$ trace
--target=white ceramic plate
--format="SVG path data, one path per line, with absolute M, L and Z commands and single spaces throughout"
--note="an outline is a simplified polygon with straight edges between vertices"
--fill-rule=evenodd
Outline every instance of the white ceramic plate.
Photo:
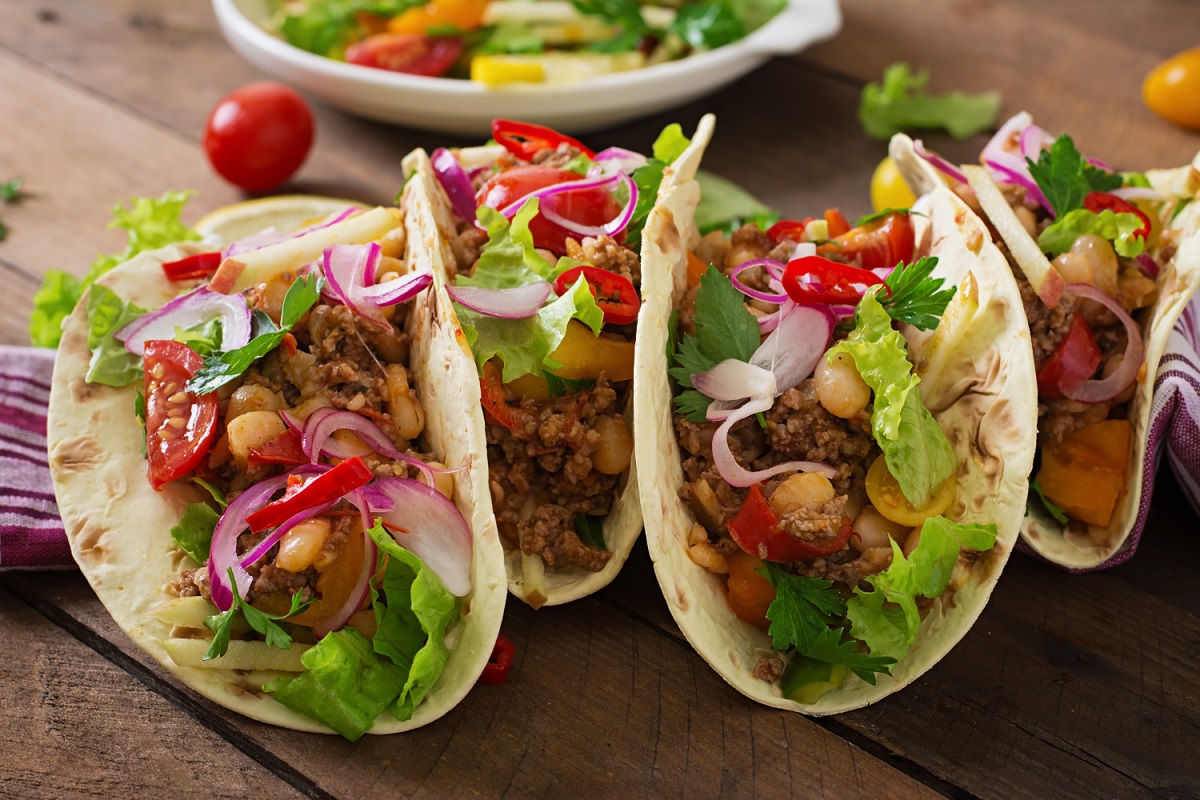
M 224 36 L 240 55 L 270 74 L 343 110 L 381 121 L 471 136 L 489 135 L 491 121 L 500 116 L 545 124 L 565 132 L 580 133 L 608 127 L 687 103 L 741 77 L 774 55 L 789 55 L 836 34 L 842 22 L 837 0 L 794 0 L 769 23 L 742 40 L 702 54 L 641 69 L 597 77 L 580 84 L 551 86 L 531 84 L 492 89 L 473 81 L 412 76 L 343 63 L 302 51 L 271 35 L 260 26 L 269 13 L 267 0 L 212 0 Z

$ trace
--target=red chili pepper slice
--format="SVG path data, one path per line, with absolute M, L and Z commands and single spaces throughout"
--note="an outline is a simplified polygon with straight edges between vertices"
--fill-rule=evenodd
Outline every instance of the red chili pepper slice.
M 575 139 L 543 126 L 509 120 L 497 119 L 492 122 L 492 135 L 495 140 L 512 154 L 525 161 L 529 161 L 542 149 L 556 149 L 560 144 L 564 143 L 577 148 L 589 158 L 595 157 L 595 152 Z
M 215 251 L 192 255 L 179 260 L 163 263 L 162 268 L 167 278 L 174 281 L 178 281 L 206 277 L 213 275 L 219 267 L 223 257 L 220 252 Z
M 256 533 L 279 525 L 300 511 L 335 500 L 369 482 L 374 476 L 372 471 L 359 456 L 355 456 L 342 462 L 329 471 L 320 475 L 293 494 L 289 493 L 280 499 L 247 516 L 246 520 L 252 532 Z
M 1037 372 L 1037 382 L 1040 398 L 1058 398 L 1073 390 L 1092 377 L 1102 360 L 1101 353 L 1090 329 L 1080 313 L 1075 313 L 1067 334 Z
M 517 426 L 512 416 L 511 410 L 505 401 L 503 384 L 501 380 L 501 371 L 497 365 L 490 361 L 484 364 L 483 374 L 480 380 L 482 407 L 489 420 L 512 430 L 516 430 Z
M 266 464 L 303 465 L 309 463 L 309 458 L 304 454 L 300 435 L 289 428 L 271 440 L 256 448 L 251 448 L 247 460 L 248 465 L 252 468 Z
M 781 220 L 772 225 L 767 231 L 768 237 L 776 244 L 786 239 L 797 243 L 803 241 L 807 226 L 814 218 L 807 217 L 802 220 Z
M 837 534 L 828 542 L 821 545 L 789 535 L 780 528 L 779 519 L 762 494 L 759 484 L 755 484 L 751 488 L 738 513 L 726 524 L 731 536 L 742 549 L 766 561 L 783 562 L 802 561 L 837 552 L 844 547 L 852 532 L 852 527 L 848 518 L 844 518 Z
M 882 279 L 872 271 L 828 260 L 820 256 L 806 256 L 789 262 L 783 276 L 782 285 L 789 296 L 797 303 L 855 304 L 861 299 L 866 288 L 883 283 Z M 801 282 L 801 277 L 812 277 L 814 283 Z
M 565 271 L 556 279 L 553 285 L 554 291 L 560 296 L 570 289 L 581 275 L 585 278 L 598 305 L 604 314 L 604 322 L 619 325 L 634 322 L 637 318 L 641 303 L 636 290 L 631 281 L 621 275 L 597 267 L 582 265 Z
M 499 685 L 505 682 L 510 672 L 514 660 L 515 646 L 504 634 L 498 634 L 492 653 L 479 678 L 478 683 L 491 686 Z
M 1085 209 L 1097 214 L 1105 210 L 1110 210 L 1116 213 L 1130 213 L 1136 215 L 1143 223 L 1141 227 L 1134 231 L 1133 235 L 1145 240 L 1151 232 L 1151 223 L 1149 217 L 1134 205 L 1115 195 L 1105 192 L 1090 192 L 1085 196 L 1084 205 Z
M 839 209 L 834 208 L 825 210 L 824 216 L 828 229 L 828 237 L 831 239 L 844 234 L 851 230 L 851 226 L 848 221 Z

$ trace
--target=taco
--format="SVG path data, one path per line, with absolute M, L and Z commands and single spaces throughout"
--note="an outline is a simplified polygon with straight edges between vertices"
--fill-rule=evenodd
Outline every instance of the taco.
M 947 653 L 980 615 L 1018 536 L 1032 455 L 1036 402 L 1027 332 L 1010 314 L 1021 303 L 1016 287 L 979 219 L 944 187 L 920 201 L 926 217 L 894 211 L 852 227 L 833 209 L 818 220 L 780 221 L 765 231 L 754 225 L 700 237 L 689 214 L 699 187 L 684 181 L 662 198 L 646 227 L 646 239 L 661 243 L 662 267 L 644 271 L 644 324 L 636 355 L 635 441 L 647 544 L 668 606 L 685 637 L 731 686 L 760 703 L 810 714 L 831 714 L 870 704 L 914 680 Z
M 340 733 L 347 738 L 406 730 L 435 720 L 463 699 L 485 667 L 497 638 L 506 594 L 498 575 L 502 556 L 493 522 L 478 500 L 480 466 L 456 425 L 464 410 L 436 329 L 453 323 L 428 307 L 430 277 L 408 269 L 406 221 L 396 208 L 362 209 L 337 203 L 331 214 L 294 231 L 309 210 L 331 205 L 301 197 L 289 214 L 286 200 L 211 217 L 232 231 L 256 215 L 289 224 L 222 245 L 209 238 L 143 253 L 100 278 L 66 321 L 49 400 L 48 448 L 58 503 L 75 560 L 114 619 L 139 646 L 191 688 L 224 707 L 261 721 L 299 730 Z
M 417 209 L 427 210 L 418 269 L 431 271 L 438 281 L 438 299 L 461 325 L 458 351 L 478 376 L 464 389 L 474 409 L 463 421 L 481 453 L 486 451 L 490 476 L 490 498 L 504 546 L 510 591 L 536 608 L 581 598 L 608 584 L 620 570 L 642 528 L 634 469 L 631 413 L 635 342 L 642 324 L 639 291 L 646 248 L 653 245 L 641 231 L 660 194 L 676 180 L 676 162 L 703 146 L 712 124 L 704 120 L 691 143 L 674 124 L 657 139 L 651 158 L 615 147 L 596 153 L 580 142 L 546 128 L 498 119 L 493 126 L 495 146 L 411 154 L 404 163 Z
M 988 221 L 997 245 L 1006 255 L 1021 292 L 1037 374 L 1039 396 L 1038 447 L 1022 538 L 1040 555 L 1065 567 L 1095 568 L 1118 556 L 1144 510 L 1143 488 L 1147 473 L 1156 466 L 1146 455 L 1156 373 L 1171 330 L 1200 283 L 1200 205 L 1192 202 L 1200 185 L 1200 174 L 1192 167 L 1124 174 L 1079 153 L 1069 136 L 1052 137 L 1023 112 L 1007 122 L 983 150 L 980 165 L 956 168 L 902 135 L 892 140 L 891 151 L 908 183 L 921 189 L 948 183 Z

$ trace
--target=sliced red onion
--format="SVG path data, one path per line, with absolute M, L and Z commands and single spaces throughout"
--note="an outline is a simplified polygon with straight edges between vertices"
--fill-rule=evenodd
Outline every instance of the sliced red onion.
M 1024 158 L 1020 152 L 1020 137 L 1024 130 L 1032 124 L 1032 117 L 1026 112 L 1019 112 L 1004 123 L 983 149 L 980 156 L 981 162 L 993 161 L 1019 171 L 1025 166 Z
M 625 229 L 632 220 L 638 201 L 638 189 L 636 183 L 628 176 L 622 173 L 617 175 L 618 180 L 624 183 L 627 188 L 628 198 L 621 212 L 612 220 L 600 226 L 588 226 L 577 223 L 558 214 L 555 209 L 553 200 L 542 204 L 540 211 L 543 218 L 581 237 L 615 236 Z
M 394 504 L 394 510 L 377 514 L 398 530 L 387 528 L 397 543 L 417 556 L 434 572 L 450 592 L 459 597 L 467 595 L 471 590 L 471 566 L 473 543 L 469 526 L 458 508 L 437 490 L 417 481 L 403 478 L 380 478 L 374 482 L 374 488 L 388 497 Z
M 953 180 L 960 183 L 967 183 L 966 177 L 958 168 L 942 157 L 925 148 L 922 140 L 913 140 L 913 149 L 916 155 L 922 158 Z
M 253 485 L 233 500 L 220 516 L 212 537 L 207 572 L 212 602 L 223 612 L 232 607 L 234 599 L 228 576 L 231 567 L 240 597 L 245 598 L 254 580 L 239 563 L 237 552 L 237 538 L 249 528 L 245 517 L 268 504 L 273 494 L 286 486 L 288 475 L 280 475 Z
M 622 172 L 629 174 L 647 163 L 647 159 L 644 155 L 618 147 L 609 147 L 595 155 L 593 161 L 597 163 L 614 166 Z
M 774 331 L 778 326 L 783 309 L 781 308 L 776 311 L 758 318 L 760 334 L 768 334 Z
M 1134 259 L 1140 270 L 1148 277 L 1153 278 L 1157 278 L 1160 268 L 1158 264 L 1150 254 L 1143 252 Z
M 313 626 L 313 634 L 319 639 L 328 633 L 342 628 L 363 605 L 369 593 L 371 580 L 375 573 L 378 556 L 378 548 L 364 528 L 362 535 L 364 539 L 363 556 L 358 578 L 344 605 L 329 617 Z
M 261 232 L 232 242 L 225 250 L 223 254 L 224 258 L 262 248 L 279 242 L 298 237 L 319 229 L 327 227 L 342 221 L 360 211 L 358 207 L 351 206 L 341 211 L 332 213 L 316 223 L 298 230 L 289 232 L 276 230 L 270 228 Z
M 797 461 L 782 463 L 764 470 L 756 471 L 747 470 L 739 464 L 729 448 L 728 436 L 733 426 L 738 422 L 757 413 L 768 411 L 774 403 L 774 397 L 754 397 L 729 415 L 714 434 L 712 444 L 714 462 L 724 480 L 730 485 L 745 488 L 779 474 L 792 471 L 817 472 L 831 479 L 837 476 L 834 467 L 819 462 Z
M 836 320 L 835 314 L 826 306 L 818 304 L 793 305 L 782 310 L 782 316 L 775 330 L 760 346 L 751 358 L 750 364 L 772 371 L 776 382 L 775 395 L 781 394 L 797 385 L 813 371 L 828 348 Z
M 1105 172 L 1114 173 L 1115 171 L 1108 163 L 1100 159 L 1092 157 L 1086 157 L 1085 159 L 1088 164 Z
M 787 292 L 779 293 L 772 293 L 754 289 L 745 285 L 737 276 L 744 271 L 758 267 L 765 267 L 774 278 L 777 272 L 781 276 L 785 266 L 774 259 L 766 258 L 747 260 L 740 264 L 731 271 L 729 277 L 734 287 L 747 296 L 766 302 L 778 304 L 784 303 L 788 298 Z
M 337 501 L 332 501 L 305 509 L 298 512 L 275 528 L 261 541 L 239 559 L 241 567 L 248 567 L 265 557 L 270 550 L 280 541 L 285 534 L 298 524 L 321 514 L 333 507 Z
M 475 192 L 470 178 L 460 165 L 456 157 L 447 148 L 439 148 L 433 152 L 431 159 L 435 177 L 447 195 L 456 214 L 465 220 L 474 221 L 476 217 L 476 207 Z
M 1064 392 L 1069 398 L 1078 402 L 1091 404 L 1109 401 L 1118 396 L 1134 382 L 1143 364 L 1144 349 L 1141 331 L 1137 324 L 1116 299 L 1109 296 L 1092 285 L 1084 283 L 1072 283 L 1066 288 L 1078 296 L 1100 303 L 1120 319 L 1127 333 L 1127 346 L 1120 366 L 1108 377 L 1097 380 L 1087 380 L 1071 391 Z
M 1056 213 L 1036 183 L 1028 173 L 1028 169 L 1018 170 L 1013 169 L 991 160 L 985 162 L 985 166 L 999 174 L 1001 182 L 1016 184 L 1024 187 L 1031 198 L 1040 204 L 1052 217 L 1056 217 Z
M 1031 123 L 1022 130 L 1019 139 L 1019 148 L 1022 156 L 1036 162 L 1039 158 L 1042 151 L 1053 145 L 1055 138 L 1041 127 Z
M 735 401 L 760 396 L 776 396 L 777 378 L 769 369 L 732 358 L 725 360 L 708 370 L 691 375 L 692 386 L 706 396 L 719 401 Z
M 1149 187 L 1128 186 L 1112 190 L 1109 193 L 1126 200 L 1139 200 L 1162 201 L 1169 199 L 1169 196 L 1165 193 Z
M 432 274 L 428 272 L 412 272 L 392 280 L 379 284 L 369 285 L 360 292 L 360 296 L 367 303 L 378 306 L 388 306 L 397 305 L 414 297 L 432 283 Z
M 590 176 L 576 181 L 568 181 L 542 188 L 520 197 L 503 208 L 498 213 L 511 220 L 530 198 L 536 198 L 540 200 L 560 194 L 596 188 L 606 188 L 612 186 L 620 180 L 621 176 L 615 174 L 599 177 Z
M 538 313 L 545 301 L 553 291 L 552 285 L 544 281 L 538 281 L 511 288 L 492 288 L 469 286 L 447 286 L 446 290 L 454 301 L 470 309 L 487 316 L 505 319 L 519 319 L 531 317 Z
M 432 282 L 432 275 L 426 272 L 414 272 L 380 284 L 375 284 L 376 272 L 382 257 L 382 248 L 375 242 L 363 245 L 334 245 L 324 251 L 323 260 L 327 294 L 338 302 L 343 303 L 362 317 L 385 324 L 379 308 L 398 304 L 414 297 Z
M 321 454 L 336 458 L 347 458 L 373 451 L 390 458 L 396 458 L 401 455 L 387 435 L 371 420 L 355 412 L 326 407 L 316 410 L 306 421 L 302 437 L 302 448 L 311 461 L 315 463 Z M 364 451 L 330 437 L 338 430 L 348 430 L 357 436 L 369 450 Z
M 227 351 L 243 346 L 250 340 L 252 313 L 241 294 L 221 294 L 202 286 L 172 300 L 162 307 L 142 316 L 125 326 L 114 335 L 117 340 L 123 342 L 127 350 L 139 356 L 145 356 L 145 342 L 149 340 L 173 339 L 177 328 L 186 330 L 220 318 L 222 334 L 221 349 Z

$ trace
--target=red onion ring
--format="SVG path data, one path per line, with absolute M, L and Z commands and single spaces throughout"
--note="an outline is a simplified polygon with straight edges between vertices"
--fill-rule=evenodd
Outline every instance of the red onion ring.
M 1108 377 L 1097 380 L 1087 380 L 1072 390 L 1064 392 L 1067 397 L 1078 402 L 1091 404 L 1108 401 L 1119 395 L 1134 382 L 1143 364 L 1144 350 L 1142 334 L 1139 326 L 1114 297 L 1110 297 L 1092 285 L 1084 283 L 1068 284 L 1067 289 L 1079 296 L 1102 304 L 1123 322 L 1127 335 L 1127 346 L 1120 366 Z
M 625 229 L 632 220 L 638 200 L 638 189 L 636 183 L 628 176 L 619 172 L 616 177 L 627 186 L 628 198 L 621 212 L 612 220 L 600 226 L 588 226 L 577 223 L 558 214 L 551 203 L 544 203 L 539 210 L 543 218 L 581 237 L 615 236 Z
M 237 538 L 249 528 L 245 517 L 266 505 L 274 493 L 286 486 L 288 475 L 279 475 L 254 485 L 233 500 L 220 516 L 212 537 L 207 572 L 212 602 L 223 612 L 232 607 L 234 599 L 232 589 L 228 581 L 229 569 L 233 570 L 234 581 L 241 597 L 245 598 L 253 582 L 252 578 L 240 564 L 237 554 Z
M 456 214 L 466 220 L 475 220 L 477 206 L 474 189 L 470 178 L 452 153 L 445 148 L 438 148 L 432 153 L 431 161 L 435 177 L 449 199 Z
M 966 184 L 967 180 L 964 174 L 958 168 L 942 157 L 925 148 L 922 140 L 913 140 L 913 149 L 915 154 L 923 159 L 956 182 Z
M 818 472 L 831 479 L 836 478 L 836 470 L 829 465 L 817 462 L 797 461 L 782 463 L 764 470 L 756 471 L 747 470 L 739 464 L 729 448 L 728 437 L 733 426 L 738 422 L 757 413 L 768 411 L 774 403 L 774 397 L 758 397 L 752 399 L 730 414 L 720 426 L 714 434 L 712 445 L 714 462 L 723 478 L 730 485 L 745 488 L 779 474 L 791 471 Z
M 504 319 L 522 319 L 536 315 L 553 290 L 552 284 L 544 281 L 538 281 L 511 288 L 490 288 L 484 287 L 447 285 L 446 290 L 454 301 L 472 310 L 487 316 Z
M 696 373 L 691 376 L 692 386 L 706 396 L 718 401 L 733 401 L 762 396 L 776 396 L 777 379 L 769 368 L 730 358 L 705 371 Z
M 361 316 L 381 324 L 385 324 L 379 308 L 396 305 L 414 297 L 432 282 L 432 274 L 425 272 L 412 272 L 381 284 L 375 284 L 377 267 L 382 257 L 382 249 L 377 242 L 363 245 L 335 245 L 325 250 L 323 259 L 325 276 L 327 280 L 326 294 L 348 307 Z
M 351 206 L 342 211 L 332 213 L 316 223 L 294 231 L 286 232 L 276 231 L 272 228 L 232 242 L 223 253 L 224 258 L 262 248 L 279 242 L 298 237 L 319 229 L 327 227 L 342 221 L 360 211 L 358 207 Z
M 614 166 L 622 172 L 629 174 L 647 163 L 647 158 L 642 154 L 619 147 L 610 147 L 597 153 L 593 159 L 595 163 L 608 165 L 604 162 L 615 162 Z
M 1134 259 L 1141 271 L 1148 277 L 1153 278 L 1157 278 L 1160 268 L 1158 264 L 1150 254 L 1143 252 Z
M 1022 156 L 1036 162 L 1040 156 L 1041 152 L 1053 145 L 1055 138 L 1041 127 L 1031 123 L 1022 130 L 1019 139 L 1019 148 Z
M 399 451 L 378 425 L 371 420 L 354 412 L 326 407 L 315 410 L 303 425 L 292 415 L 285 411 L 280 413 L 286 424 L 293 430 L 301 434 L 302 448 L 312 463 L 316 463 L 322 455 L 333 458 L 347 458 L 374 452 L 415 467 L 424 475 L 429 484 L 433 486 L 435 474 L 454 474 L 461 471 L 464 467 L 451 468 L 434 466 L 415 456 Z M 365 449 L 361 450 L 332 438 L 332 434 L 339 430 L 350 430 L 363 442 Z
M 776 260 L 768 258 L 760 258 L 743 262 L 734 268 L 729 275 L 730 280 L 734 287 L 747 296 L 769 303 L 781 304 L 788 300 L 787 292 L 779 293 L 771 293 L 757 290 L 747 286 L 737 278 L 741 272 L 757 267 L 764 267 L 768 269 L 768 273 L 775 277 L 772 268 L 776 268 L 781 276 L 785 266 Z
M 449 591 L 456 596 L 463 597 L 471 591 L 471 567 L 473 544 L 470 528 L 458 507 L 435 489 L 417 481 L 404 478 L 379 478 L 373 485 L 376 490 L 389 498 L 394 503 L 394 510 L 377 514 L 404 532 L 399 532 L 386 528 L 398 544 L 419 557 L 438 577 Z
M 1010 183 L 1022 186 L 1026 189 L 1030 197 L 1040 204 L 1052 217 L 1056 217 L 1056 213 L 1034 180 L 1027 174 L 1028 170 L 1021 171 L 1012 169 L 997 162 L 989 160 L 984 163 L 987 167 L 1000 175 L 1000 182 Z
M 225 351 L 238 348 L 250 341 L 252 314 L 243 296 L 218 293 L 201 286 L 134 320 L 115 333 L 113 337 L 122 342 L 128 351 L 140 356 L 145 356 L 145 342 L 149 340 L 174 339 L 176 328 L 187 330 L 215 319 L 220 319 L 222 336 L 220 348 Z
M 775 331 L 763 342 L 750 359 L 751 364 L 771 371 L 776 379 L 775 396 L 797 385 L 813 371 L 828 348 L 836 320 L 836 314 L 826 306 L 817 304 L 794 304 L 781 310 L 782 315 Z
M 368 595 L 372 578 L 375 573 L 378 556 L 377 547 L 364 528 L 362 535 L 364 539 L 363 557 L 358 579 L 345 604 L 329 617 L 313 626 L 313 632 L 318 640 L 330 632 L 340 630 L 362 606 Z
M 1020 153 L 1020 136 L 1025 129 L 1032 124 L 1032 117 L 1026 112 L 1019 112 L 1004 123 L 997 132 L 988 142 L 981 152 L 980 158 L 981 162 L 994 161 L 1019 172 L 1026 167 L 1024 158 Z

